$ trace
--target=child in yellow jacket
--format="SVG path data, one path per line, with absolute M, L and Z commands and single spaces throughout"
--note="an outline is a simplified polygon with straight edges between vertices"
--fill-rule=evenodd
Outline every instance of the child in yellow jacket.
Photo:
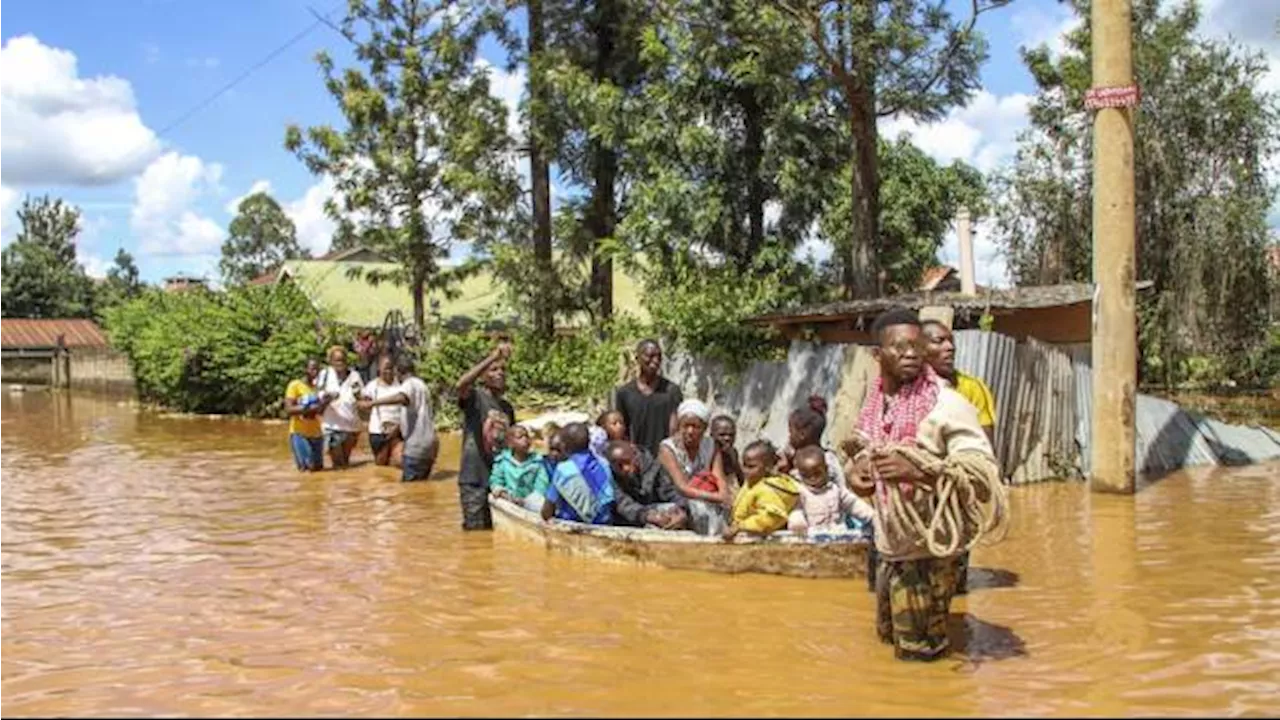
M 739 492 L 732 508 L 732 523 L 723 536 L 726 541 L 730 541 L 741 531 L 766 535 L 785 528 L 789 514 L 799 499 L 799 489 L 792 477 L 776 472 L 777 452 L 768 440 L 757 440 L 746 447 L 741 459 L 741 464 L 745 485 Z

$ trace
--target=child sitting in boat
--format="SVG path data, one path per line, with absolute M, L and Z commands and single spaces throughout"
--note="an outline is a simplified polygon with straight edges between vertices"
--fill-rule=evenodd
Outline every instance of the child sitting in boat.
M 841 461 L 835 453 L 822 447 L 821 440 L 826 428 L 826 417 L 827 405 L 825 399 L 815 395 L 809 398 L 805 407 L 799 408 L 792 412 L 788 419 L 789 443 L 783 450 L 778 469 L 798 480 L 802 480 L 794 467 L 794 459 L 797 452 L 806 447 L 816 446 L 823 450 L 827 468 L 832 483 L 842 487 L 846 485 Z
M 710 426 L 710 433 L 720 455 L 724 475 L 735 494 L 745 481 L 741 467 L 739 455 L 735 447 L 736 435 L 736 421 L 728 415 L 719 415 L 712 420 Z
M 738 494 L 732 508 L 732 524 L 724 531 L 723 536 L 726 541 L 731 541 L 742 531 L 764 535 L 786 528 L 788 516 L 797 503 L 800 491 L 793 479 L 776 471 L 777 452 L 768 440 L 757 440 L 746 447 L 741 459 L 745 485 Z
M 847 520 L 851 517 L 861 523 L 869 523 L 874 513 L 870 505 L 843 485 L 837 484 L 831 480 L 824 451 L 820 446 L 810 445 L 797 451 L 794 458 L 795 469 L 801 480 L 799 488 L 799 501 L 790 514 L 787 525 L 789 530 L 801 535 L 828 533 L 838 534 L 847 532 L 849 528 Z
M 541 513 L 544 520 L 557 519 L 590 524 L 609 524 L 612 518 L 614 501 L 611 472 L 606 462 L 602 462 L 589 448 L 590 434 L 587 424 L 578 422 L 567 425 L 561 432 L 567 458 L 557 466 L 549 484 Z
M 544 430 L 546 441 L 546 452 L 543 457 L 543 463 L 546 468 L 548 478 L 554 475 L 555 469 L 566 457 L 564 450 L 562 430 L 556 426 L 549 424 Z
M 603 413 L 597 418 L 596 425 L 605 431 L 608 441 L 612 442 L 629 440 L 629 436 L 625 419 L 621 412 L 616 410 L 608 410 Z
M 497 457 L 490 475 L 489 484 L 492 495 L 521 505 L 532 512 L 540 512 L 543 504 L 550 479 L 549 473 L 541 455 L 531 449 L 531 436 L 527 427 L 515 425 L 505 431 L 505 448 Z

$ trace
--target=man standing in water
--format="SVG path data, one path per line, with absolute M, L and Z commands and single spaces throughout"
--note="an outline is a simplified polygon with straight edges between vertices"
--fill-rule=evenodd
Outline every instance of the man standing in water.
M 859 439 L 844 444 L 851 457 L 845 469 L 852 491 L 874 503 L 875 545 L 880 558 L 876 575 L 877 631 L 883 641 L 893 644 L 898 659 L 931 661 L 942 657 L 949 649 L 947 618 L 955 585 L 956 557 L 934 555 L 918 524 L 903 524 L 895 507 L 910 504 L 927 524 L 937 510 L 934 489 L 943 480 L 968 489 L 980 504 L 992 500 L 992 492 L 1000 492 L 997 464 L 974 409 L 964 398 L 941 382 L 924 360 L 920 323 L 915 313 L 899 307 L 881 314 L 871 328 L 880 345 L 875 350 L 881 373 L 869 389 L 858 422 Z M 921 463 L 921 458 L 942 461 Z
M 515 414 L 511 405 L 504 397 L 506 386 L 505 365 L 513 349 L 508 341 L 500 341 L 491 353 L 465 373 L 458 381 L 455 387 L 456 396 L 463 415 L 463 432 L 461 464 L 458 480 L 464 530 L 492 529 L 492 518 L 488 503 L 490 471 L 497 452 L 496 439 L 501 437 L 506 426 L 515 423 Z M 483 383 L 480 388 L 474 385 L 481 378 Z
M 925 343 L 925 359 L 933 370 L 977 410 L 979 421 L 994 450 L 995 444 L 995 400 L 989 387 L 979 378 L 962 372 L 954 364 L 955 350 L 954 337 L 950 328 L 939 320 L 927 320 L 921 322 L 921 330 Z M 967 594 L 967 572 L 969 564 L 969 553 L 965 552 L 959 559 L 956 594 Z
M 677 426 L 676 411 L 683 400 L 681 388 L 660 374 L 663 356 L 661 348 L 655 340 L 647 339 L 640 342 L 636 347 L 637 378 L 615 389 L 612 407 L 622 414 L 632 442 L 648 451 L 653 457 L 657 457 L 660 444 L 666 438 L 675 435 Z

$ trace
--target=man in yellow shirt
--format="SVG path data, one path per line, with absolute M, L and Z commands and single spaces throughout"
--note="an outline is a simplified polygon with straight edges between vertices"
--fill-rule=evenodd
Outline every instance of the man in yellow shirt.
M 929 365 L 978 411 L 979 421 L 994 451 L 995 447 L 994 431 L 996 412 L 995 399 L 990 389 L 981 379 L 959 371 L 954 364 L 955 345 L 951 329 L 938 320 L 927 320 L 921 322 L 922 338 L 925 344 L 925 358 Z M 961 558 L 958 566 L 956 594 L 967 594 L 967 573 L 970 555 L 966 552 Z
M 284 400 L 285 410 L 289 417 L 290 445 L 298 470 L 303 472 L 323 470 L 323 434 L 320 416 L 330 399 L 315 386 L 320 370 L 319 362 L 313 357 L 306 362 L 304 378 L 292 380 L 286 388 Z

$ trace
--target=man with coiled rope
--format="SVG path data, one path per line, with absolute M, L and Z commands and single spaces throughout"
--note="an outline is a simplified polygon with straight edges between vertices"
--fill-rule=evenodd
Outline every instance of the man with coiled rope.
M 868 390 L 855 434 L 842 445 L 847 457 L 846 476 L 853 492 L 870 499 L 876 511 L 873 519 L 879 563 L 876 574 L 877 630 L 882 640 L 893 645 L 898 659 L 930 661 L 948 653 L 947 618 L 954 589 L 957 558 L 982 538 L 995 539 L 1005 526 L 1007 502 L 992 449 L 973 406 L 939 378 L 925 360 L 920 321 L 913 311 L 897 308 L 882 313 L 872 326 L 881 373 Z

